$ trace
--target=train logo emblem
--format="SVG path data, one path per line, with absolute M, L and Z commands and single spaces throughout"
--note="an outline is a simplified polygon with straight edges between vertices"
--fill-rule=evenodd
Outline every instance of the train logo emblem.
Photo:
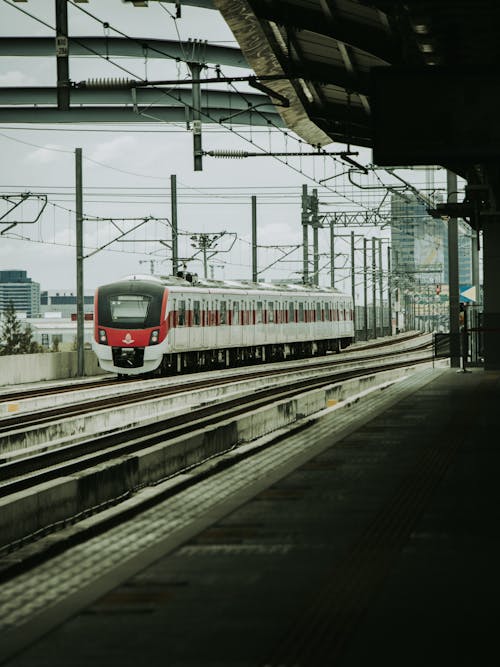
M 129 332 L 128 331 L 123 340 L 121 341 L 125 344 L 130 344 L 134 343 L 134 340 Z

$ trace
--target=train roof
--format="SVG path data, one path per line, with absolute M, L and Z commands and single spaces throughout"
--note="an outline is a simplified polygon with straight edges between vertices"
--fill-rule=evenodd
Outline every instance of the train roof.
M 323 286 L 305 285 L 301 283 L 275 282 L 271 283 L 259 282 L 255 282 L 248 280 L 214 280 L 196 277 L 194 280 L 188 280 L 184 278 L 176 276 L 167 276 L 147 274 L 134 274 L 124 277 L 120 282 L 130 280 L 152 282 L 166 286 L 174 286 L 199 289 L 228 291 L 239 290 L 247 292 L 251 291 L 268 292 L 299 292 L 311 294 L 336 294 L 340 296 L 349 296 L 335 288 Z

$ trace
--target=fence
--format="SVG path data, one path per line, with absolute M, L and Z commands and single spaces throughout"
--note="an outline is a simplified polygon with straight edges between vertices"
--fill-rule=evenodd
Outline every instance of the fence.
M 459 351 L 462 362 L 462 368 L 471 367 L 481 367 L 484 363 L 483 315 L 478 306 L 469 306 L 463 308 L 460 314 L 460 332 L 455 334 L 449 333 L 435 333 L 433 338 L 434 344 L 434 358 L 443 358 L 450 357 L 453 351 Z

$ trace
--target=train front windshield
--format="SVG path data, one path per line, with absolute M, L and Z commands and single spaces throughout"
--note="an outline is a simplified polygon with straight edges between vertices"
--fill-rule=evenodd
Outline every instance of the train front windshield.
M 121 329 L 141 329 L 159 326 L 163 293 L 161 286 L 151 285 L 144 286 L 138 281 L 131 285 L 127 285 L 126 289 L 118 285 L 101 287 L 98 301 L 98 312 L 99 326 Z
M 130 322 L 136 323 L 138 322 L 141 327 L 145 326 L 146 321 L 152 298 L 148 296 L 140 295 L 116 295 L 109 298 L 109 303 L 111 319 L 115 326 L 130 326 Z

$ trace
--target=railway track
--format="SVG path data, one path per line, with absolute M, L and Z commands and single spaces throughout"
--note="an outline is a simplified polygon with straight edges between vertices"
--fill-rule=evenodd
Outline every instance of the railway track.
M 268 387 L 186 412 L 119 431 L 107 432 L 54 447 L 42 445 L 27 452 L 12 452 L 4 457 L 0 467 L 0 497 L 5 505 L 10 505 L 11 515 L 16 513 L 16 502 L 23 503 L 22 528 L 11 533 L 0 545 L 0 555 L 7 556 L 27 545 L 36 543 L 39 538 L 124 501 L 146 487 L 158 486 L 175 477 L 176 481 L 168 491 L 210 471 L 217 471 L 230 460 L 236 460 L 251 454 L 250 438 L 234 425 L 258 413 L 264 424 L 263 432 L 259 433 L 252 427 L 255 440 L 273 430 L 266 425 L 266 410 L 275 421 L 277 412 L 287 413 L 284 430 L 279 423 L 267 446 L 295 430 L 303 428 L 315 419 L 315 413 L 325 406 L 326 388 L 341 385 L 361 376 L 375 378 L 379 374 L 429 363 L 430 358 L 425 349 L 412 352 L 410 362 L 407 353 L 398 360 L 391 355 L 391 361 L 373 362 L 369 370 L 365 366 L 341 370 L 314 377 L 308 376 L 292 383 L 287 378 L 281 385 Z M 57 501 L 35 517 L 30 515 L 30 497 L 36 498 L 35 504 L 39 507 L 44 493 L 57 499 L 69 482 L 75 487 L 72 492 L 79 499 L 76 504 L 65 497 L 65 503 Z M 0 577 L 4 579 L 31 565 L 34 553 L 47 552 L 42 546 L 39 550 L 31 548 L 29 558 L 19 557 L 0 560 Z M 317 404 L 304 408 L 298 401 L 301 396 L 315 397 Z M 51 540 L 50 553 L 54 552 L 56 540 Z M 1 530 L 3 536 L 8 536 L 8 530 Z
M 0 497 L 21 491 L 59 476 L 76 473 L 109 460 L 127 455 L 166 440 L 185 435 L 193 430 L 203 430 L 215 426 L 218 422 L 233 419 L 246 412 L 323 387 L 331 385 L 332 381 L 341 382 L 366 375 L 366 369 L 351 370 L 319 378 L 309 378 L 279 387 L 274 386 L 247 395 L 191 411 L 188 415 L 182 414 L 142 426 L 137 426 L 118 433 L 106 434 L 55 449 L 34 454 L 18 459 L 4 461 L 0 468 Z M 369 369 L 370 373 L 375 374 L 408 366 L 408 361 L 404 360 L 374 366 Z M 429 357 L 425 354 L 421 359 L 412 363 L 429 363 Z
M 246 367 L 237 371 L 223 371 L 204 374 L 202 379 L 197 379 L 195 375 L 185 376 L 181 381 L 176 378 L 163 379 L 151 379 L 144 381 L 117 381 L 95 382 L 72 388 L 65 386 L 60 394 L 52 386 L 47 393 L 41 390 L 32 390 L 12 400 L 22 400 L 51 397 L 58 393 L 58 407 L 45 408 L 42 404 L 36 406 L 36 411 L 17 412 L 0 420 L 0 438 L 14 428 L 37 426 L 65 417 L 83 415 L 97 410 L 128 405 L 135 403 L 178 394 L 187 390 L 195 391 L 208 387 L 229 385 L 242 379 L 249 380 L 289 374 L 306 370 L 311 373 L 320 372 L 330 369 L 334 371 L 352 364 L 354 359 L 359 363 L 369 362 L 380 356 L 380 349 L 385 350 L 390 346 L 390 341 L 383 346 L 364 346 L 350 353 L 297 362 L 264 365 L 257 367 Z M 430 350 L 431 346 L 428 337 L 413 336 L 403 340 L 404 345 L 411 344 L 411 351 Z M 82 401 L 77 400 L 80 392 L 96 388 L 101 390 L 110 388 L 113 393 L 97 398 L 91 398 L 86 395 Z M 401 355 L 400 342 L 392 344 L 394 351 L 384 351 L 385 356 Z
M 19 401 L 43 396 L 58 395 L 64 393 L 71 393 L 89 389 L 125 386 L 131 384 L 144 383 L 148 378 L 134 378 L 120 379 L 115 376 L 105 376 L 98 379 L 92 378 L 53 383 L 47 382 L 40 386 L 20 389 L 7 387 L 0 387 L 0 403 Z M 411 332 L 407 334 L 401 334 L 396 337 L 384 339 L 383 341 L 376 341 L 356 344 L 343 350 L 340 356 L 365 350 L 376 350 L 414 341 L 420 341 L 423 337 L 421 333 Z M 157 381 L 160 378 L 149 378 L 150 383 Z M 264 364 L 259 367 L 264 369 L 271 364 Z M 336 360 L 339 355 L 333 356 Z

